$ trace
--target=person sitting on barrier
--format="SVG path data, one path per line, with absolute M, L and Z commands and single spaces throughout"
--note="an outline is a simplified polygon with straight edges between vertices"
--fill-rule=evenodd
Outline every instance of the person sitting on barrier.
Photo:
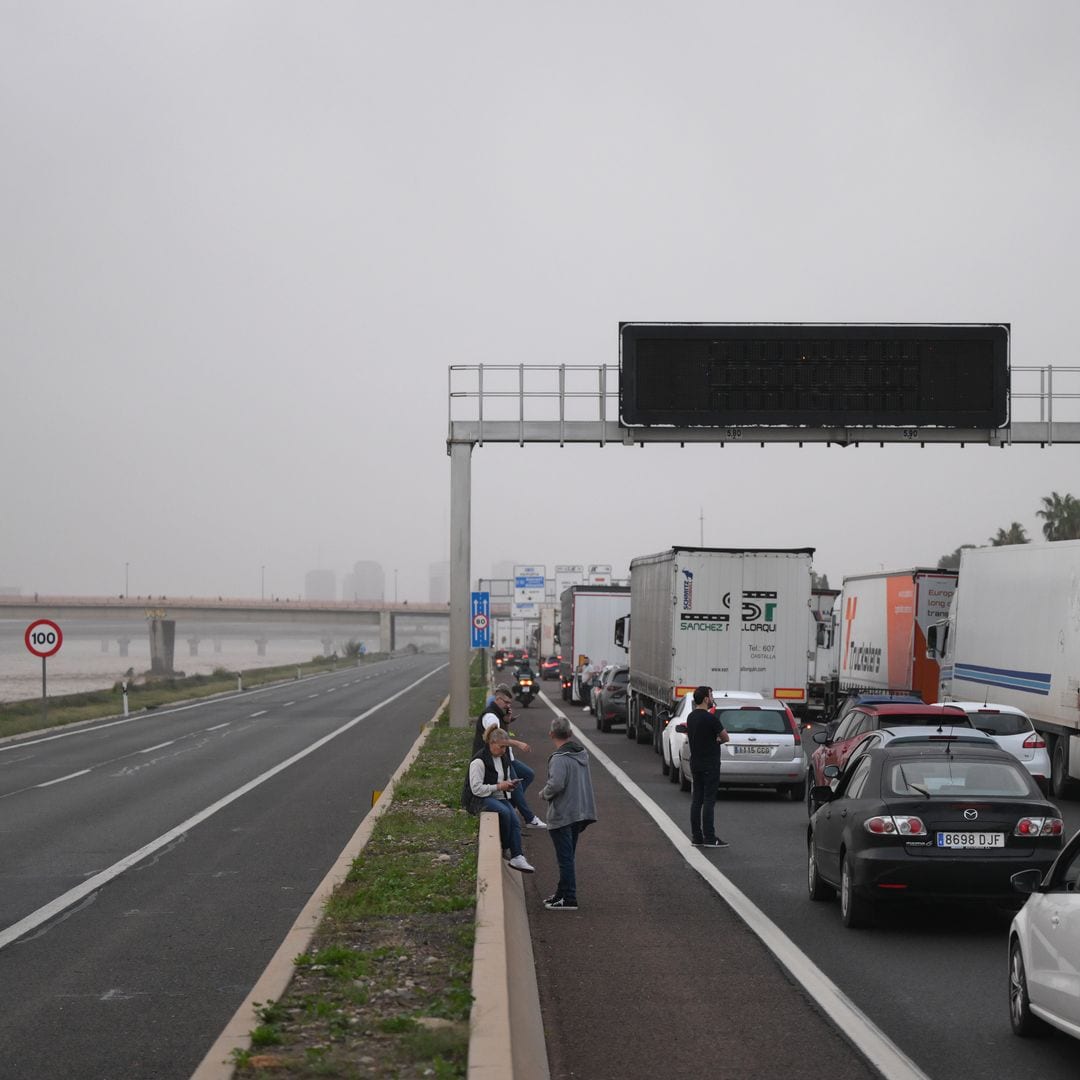
M 521 840 L 521 827 L 511 801 L 513 789 L 521 785 L 521 781 L 513 776 L 512 763 L 508 755 L 510 738 L 498 725 L 488 729 L 485 736 L 485 745 L 471 760 L 469 766 L 469 778 L 471 793 L 482 800 L 482 809 L 497 813 L 499 818 L 501 846 L 510 856 L 508 866 L 523 873 L 533 873 L 535 868 L 524 858 Z
M 478 719 L 474 733 L 473 754 L 477 753 L 483 746 L 487 731 L 499 726 L 507 734 L 509 742 L 508 756 L 514 767 L 514 773 L 522 782 L 514 787 L 511 800 L 520 813 L 523 821 L 528 828 L 546 830 L 546 824 L 531 808 L 525 798 L 525 793 L 535 777 L 534 770 L 515 756 L 515 749 L 529 753 L 530 747 L 527 742 L 514 738 L 508 729 L 513 718 L 511 708 L 512 694 L 507 684 L 498 684 L 488 706 Z

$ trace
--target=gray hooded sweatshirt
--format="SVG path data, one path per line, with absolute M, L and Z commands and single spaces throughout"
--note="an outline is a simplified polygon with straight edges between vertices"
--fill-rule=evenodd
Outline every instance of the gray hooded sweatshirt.
M 587 824 L 597 820 L 596 809 L 591 779 L 588 752 L 575 739 L 569 739 L 549 757 L 547 782 L 539 793 L 541 798 L 549 803 L 547 822 L 549 829 L 559 828 L 578 822 Z

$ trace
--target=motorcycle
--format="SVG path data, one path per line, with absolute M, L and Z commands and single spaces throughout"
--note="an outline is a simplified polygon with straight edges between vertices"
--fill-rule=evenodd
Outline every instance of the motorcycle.
M 537 680 L 530 670 L 515 672 L 515 681 L 512 688 L 512 692 L 516 700 L 524 707 L 528 707 L 533 699 L 539 692 Z

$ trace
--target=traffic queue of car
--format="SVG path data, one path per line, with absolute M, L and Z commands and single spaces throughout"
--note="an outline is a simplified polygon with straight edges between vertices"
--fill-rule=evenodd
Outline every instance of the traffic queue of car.
M 839 899 L 839 915 L 845 928 L 869 927 L 885 906 L 912 900 L 983 902 L 1017 909 L 1008 934 L 1008 997 L 1011 1026 L 1016 1035 L 1031 1036 L 1052 1026 L 1080 1039 L 1080 832 L 1065 845 L 1062 813 L 1047 799 L 1049 764 L 1045 744 L 1021 709 L 987 703 L 955 702 L 927 705 L 912 695 L 853 696 L 843 703 L 830 724 L 804 730 L 783 702 L 752 693 L 714 693 L 715 707 L 731 739 L 722 746 L 721 787 L 766 788 L 805 804 L 808 811 L 806 881 L 811 902 Z M 687 792 L 692 786 L 685 721 L 694 704 L 688 692 L 668 719 L 657 745 L 663 774 Z M 600 675 L 587 706 L 601 731 L 626 721 L 626 711 L 610 708 L 611 693 L 628 669 L 611 666 Z

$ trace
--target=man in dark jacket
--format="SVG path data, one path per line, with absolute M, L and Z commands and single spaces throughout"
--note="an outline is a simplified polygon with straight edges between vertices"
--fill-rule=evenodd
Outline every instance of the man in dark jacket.
M 686 721 L 692 780 L 692 792 L 690 812 L 692 843 L 700 847 L 722 848 L 730 845 L 716 836 L 714 820 L 715 802 L 720 774 L 721 744 L 730 740 L 729 735 L 716 715 L 711 688 L 700 685 L 693 693 L 694 707 Z
M 548 762 L 548 779 L 539 796 L 549 803 L 547 825 L 555 850 L 561 876 L 555 893 L 543 902 L 548 910 L 577 910 L 575 855 L 579 836 L 588 825 L 596 820 L 596 809 L 587 750 L 573 738 L 569 720 L 557 716 L 551 723 L 549 734 L 556 747 Z

